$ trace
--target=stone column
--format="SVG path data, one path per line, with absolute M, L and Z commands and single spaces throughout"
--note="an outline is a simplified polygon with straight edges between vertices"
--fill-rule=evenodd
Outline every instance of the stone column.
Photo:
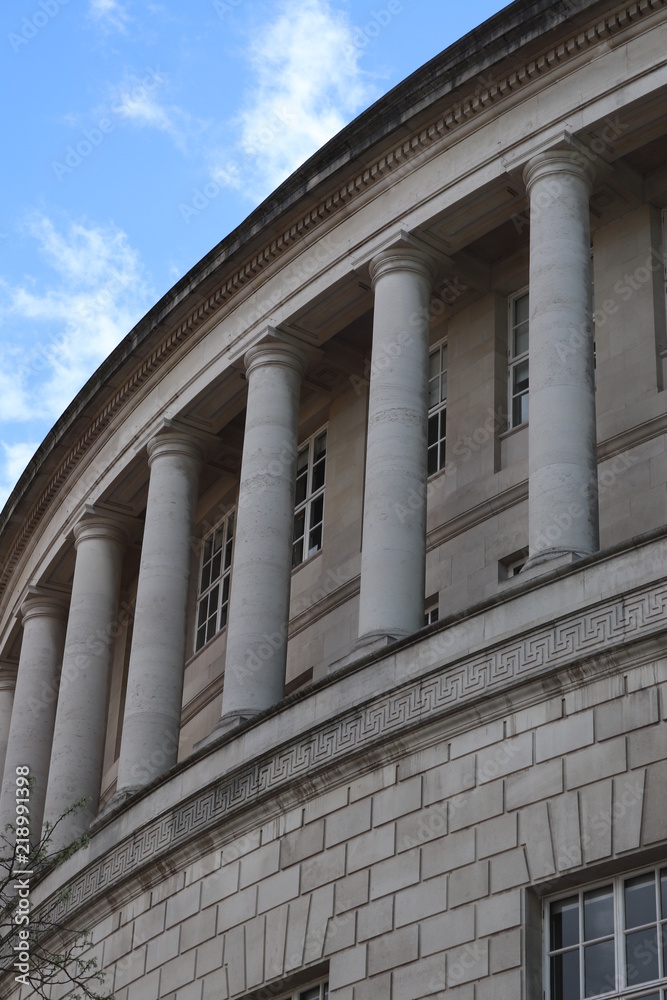
M 16 680 L 17 666 L 9 663 L 0 663 L 0 775 L 4 774 L 4 766 L 8 741 Z
M 358 647 L 387 642 L 415 631 L 423 625 L 425 576 L 429 322 L 429 306 L 433 267 L 428 256 L 415 248 L 403 247 L 380 252 L 373 260 L 370 268 L 375 297 L 364 504 L 359 631 Z
M 150 479 L 141 557 L 118 772 L 117 793 L 128 792 L 144 785 L 177 762 L 184 673 L 189 580 L 192 557 L 192 541 L 198 495 L 198 484 L 203 452 L 199 444 L 188 434 L 175 430 L 167 430 L 160 433 L 148 444 Z
M 117 623 L 123 556 L 127 540 L 127 533 L 117 521 L 103 516 L 87 515 L 74 529 L 76 558 L 52 749 L 44 818 L 52 824 L 58 823 L 53 835 L 53 846 L 64 847 L 88 828 L 98 809 L 108 709 L 109 674 Z M 74 803 L 84 797 L 89 800 L 85 805 L 68 814 Z
M 591 283 L 589 198 L 593 177 L 592 167 L 578 152 L 555 150 L 535 156 L 523 171 L 531 207 L 530 240 L 530 276 L 529 363 L 530 367 L 529 460 L 529 567 L 559 556 L 577 557 L 596 551 L 599 546 L 593 328 L 591 309 Z
M 30 830 L 33 843 L 38 843 L 42 824 L 58 694 L 59 676 L 63 654 L 67 616 L 67 605 L 63 597 L 32 587 L 21 608 L 23 633 L 5 763 L 0 804 L 0 829 L 15 821 L 15 768 L 28 766 L 35 783 L 30 796 Z
M 300 388 L 306 361 L 298 347 L 273 339 L 249 349 L 245 359 L 248 381 L 247 409 L 233 561 L 221 722 L 216 731 L 239 723 L 278 702 L 284 693 L 289 608 Z

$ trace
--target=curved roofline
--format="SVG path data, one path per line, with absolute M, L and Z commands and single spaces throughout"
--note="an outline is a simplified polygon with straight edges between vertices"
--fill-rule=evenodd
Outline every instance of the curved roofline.
M 516 0 L 465 35 L 408 76 L 346 126 L 290 175 L 280 186 L 170 288 L 139 321 L 95 371 L 45 436 L 14 488 L 0 514 L 0 536 L 35 478 L 76 419 L 151 332 L 208 277 L 242 249 L 260 232 L 283 215 L 300 200 L 399 128 L 418 113 L 457 89 L 495 63 L 517 51 L 522 45 L 581 13 L 586 14 L 601 0 Z

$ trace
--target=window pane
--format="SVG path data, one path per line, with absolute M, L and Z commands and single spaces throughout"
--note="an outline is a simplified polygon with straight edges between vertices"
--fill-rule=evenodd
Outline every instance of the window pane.
M 584 940 L 591 940 L 615 933 L 614 932 L 613 895 L 613 887 L 609 885 L 589 892 L 584 895 Z
M 525 323 L 518 326 L 514 332 L 514 347 L 513 356 L 517 357 L 528 351 L 529 347 L 529 331 L 528 324 Z
M 230 568 L 232 559 L 232 550 L 233 542 L 231 537 L 226 544 L 225 553 L 225 561 L 224 566 L 225 570 Z
M 210 536 L 206 541 L 204 545 L 203 556 L 203 564 L 209 561 L 211 556 L 212 546 L 212 539 Z
M 661 914 L 663 919 L 667 918 L 667 869 L 662 869 L 660 873 L 661 885 Z
M 313 555 L 322 548 L 322 526 L 321 524 L 309 532 L 309 544 L 308 555 Z
M 653 872 L 632 879 L 626 880 L 624 889 L 625 901 L 625 928 L 631 928 L 654 922 L 656 918 L 655 879 Z
M 628 934 L 626 940 L 626 973 L 628 985 L 652 981 L 659 977 L 657 936 L 655 927 Z
M 214 538 L 213 551 L 214 553 L 219 551 L 222 547 L 224 533 L 224 529 L 221 527 L 216 530 Z
M 303 561 L 303 538 L 294 543 L 293 547 L 292 562 L 293 567 L 300 565 Z
M 307 469 L 308 465 L 309 449 L 306 447 L 299 452 L 297 458 L 297 476 L 303 472 Z
M 515 299 L 514 304 L 514 323 L 517 325 L 523 323 L 527 323 L 529 318 L 529 295 L 527 292 Z
M 429 358 L 429 379 L 432 380 L 440 374 L 440 350 L 438 349 L 430 353 Z
M 204 623 L 197 631 L 196 648 L 196 652 L 205 644 L 206 638 L 206 627 Z
M 326 463 L 324 459 L 322 459 L 314 466 L 312 476 L 312 493 L 324 486 L 325 480 L 325 473 Z
M 555 956 L 551 960 L 551 988 L 552 1000 L 580 1000 L 579 965 L 579 949 Z
M 429 380 L 429 401 L 428 405 L 430 409 L 437 405 L 439 401 L 439 377 Z
M 585 997 L 592 997 L 615 991 L 615 951 L 613 939 L 585 947 L 584 954 Z
M 227 603 L 229 596 L 230 575 L 227 575 L 223 581 L 223 586 L 222 603 L 225 604 Z
M 314 444 L 314 460 L 316 461 L 326 454 L 326 449 L 327 435 L 325 431 L 323 434 L 319 435 Z
M 295 541 L 303 537 L 305 529 L 305 509 L 295 514 L 294 519 L 294 530 L 293 537 Z
M 206 597 L 199 603 L 198 614 L 198 621 L 197 623 L 199 627 L 206 621 L 207 615 L 207 611 L 208 603 Z
M 219 579 L 221 572 L 222 552 L 218 551 L 215 555 L 212 561 L 211 566 L 211 579 L 214 580 Z
M 304 991 L 299 994 L 299 1000 L 320 1000 L 320 986 Z
M 296 481 L 295 496 L 295 506 L 297 506 L 303 502 L 306 498 L 307 492 L 307 472 L 298 477 Z
M 220 620 L 219 629 L 222 630 L 226 626 L 227 622 L 227 617 L 228 609 L 226 605 L 222 609 L 220 615 Z
M 437 413 L 428 419 L 428 445 L 429 447 L 438 442 L 438 434 L 439 424 L 438 415 Z
M 446 441 L 443 439 L 440 444 L 439 467 L 441 469 L 445 468 L 446 460 Z
M 219 585 L 216 585 L 210 593 L 209 596 L 209 618 L 212 614 L 214 617 L 217 611 L 219 592 Z
M 311 515 L 310 522 L 312 526 L 320 525 L 323 519 L 324 496 L 320 495 L 317 499 L 312 502 L 311 509 Z
M 441 385 L 441 401 L 446 401 L 447 397 L 447 373 L 448 372 L 444 371 L 442 376 Z
M 200 584 L 200 592 L 204 591 L 208 587 L 210 583 L 210 577 L 211 565 L 209 561 L 203 565 L 202 570 Z
M 574 896 L 551 904 L 551 936 L 550 949 L 555 950 L 571 946 L 579 942 L 579 910 L 578 897 Z
M 525 392 L 529 386 L 529 366 L 528 361 L 524 361 L 514 367 L 513 372 L 513 393 Z

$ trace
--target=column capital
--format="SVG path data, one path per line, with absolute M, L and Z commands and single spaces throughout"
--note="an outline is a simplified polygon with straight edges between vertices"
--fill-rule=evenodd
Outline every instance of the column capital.
M 528 161 L 523 171 L 523 179 L 529 194 L 536 181 L 549 177 L 556 178 L 565 174 L 577 177 L 585 183 L 590 195 L 595 177 L 595 169 L 593 163 L 580 152 L 572 149 L 554 149 L 537 154 Z
M 47 617 L 66 621 L 68 614 L 68 601 L 64 594 L 44 588 L 35 586 L 30 586 L 20 609 L 20 613 L 23 626 L 30 618 Z
M 122 522 L 107 515 L 87 512 L 74 527 L 75 549 L 77 549 L 81 541 L 92 539 L 104 539 L 113 541 L 125 547 L 129 539 L 129 530 Z
M 170 456 L 180 456 L 195 460 L 200 466 L 203 462 L 205 450 L 204 446 L 195 436 L 176 429 L 161 429 L 148 443 L 147 448 L 149 457 L 148 462 L 150 468 L 155 459 Z
M 244 357 L 247 375 L 258 368 L 269 365 L 278 365 L 293 368 L 302 378 L 306 371 L 308 346 L 299 344 L 296 340 L 275 329 L 270 327 L 260 342 L 249 348 Z
M 411 272 L 425 278 L 431 285 L 436 272 L 436 265 L 434 260 L 430 255 L 416 247 L 400 245 L 395 247 L 382 250 L 371 259 L 369 266 L 372 286 L 374 290 L 378 279 L 388 273 L 396 271 L 402 273 Z

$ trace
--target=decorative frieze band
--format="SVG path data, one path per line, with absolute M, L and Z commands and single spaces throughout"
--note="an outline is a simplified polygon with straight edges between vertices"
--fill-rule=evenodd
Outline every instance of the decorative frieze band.
M 75 877 L 69 885 L 66 899 L 57 904 L 59 917 L 79 909 L 139 872 L 268 796 L 273 796 L 299 780 L 341 765 L 344 760 L 363 755 L 419 725 L 432 722 L 472 702 L 594 656 L 607 657 L 619 647 L 667 632 L 667 579 L 659 583 L 600 603 L 583 613 L 572 614 L 501 643 L 491 649 L 437 669 L 451 645 L 450 628 L 425 636 L 413 648 L 421 672 L 432 664 L 436 670 L 402 686 L 352 710 L 224 776 L 143 827 Z M 465 620 L 452 629 L 466 627 Z M 400 657 L 407 649 L 393 655 Z

